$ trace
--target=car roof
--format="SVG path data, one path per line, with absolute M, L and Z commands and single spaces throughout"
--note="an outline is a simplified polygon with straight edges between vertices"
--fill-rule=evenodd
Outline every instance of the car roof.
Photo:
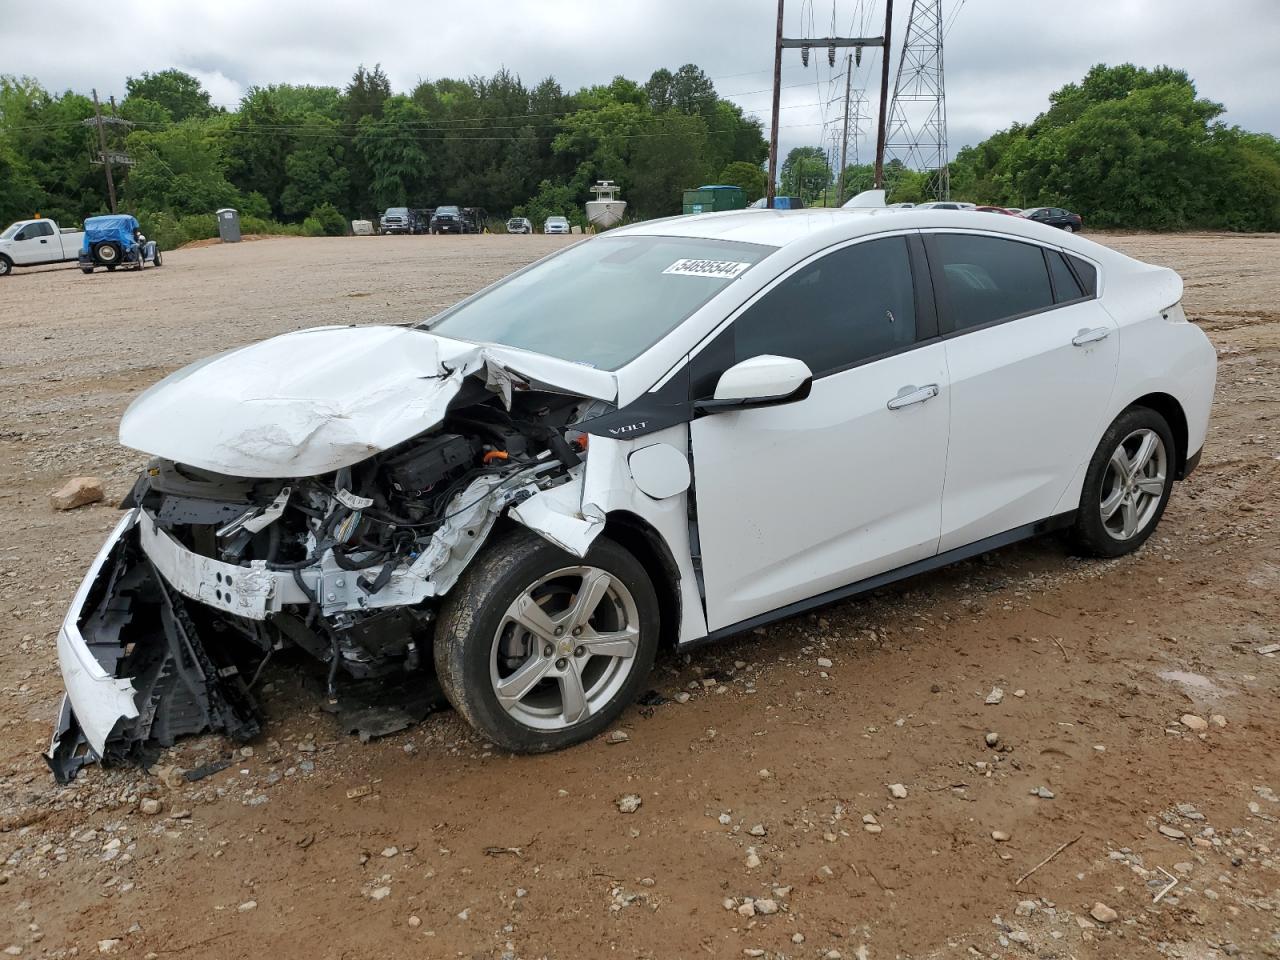
M 900 230 L 957 230 L 1004 234 L 1048 245 L 1068 248 L 1100 261 L 1120 255 L 1096 243 L 1020 216 L 992 218 L 987 213 L 971 209 L 885 208 L 807 208 L 795 210 L 751 209 L 669 217 L 612 229 L 602 236 L 661 236 L 736 241 L 778 248 L 797 247 L 797 257 L 847 239 Z

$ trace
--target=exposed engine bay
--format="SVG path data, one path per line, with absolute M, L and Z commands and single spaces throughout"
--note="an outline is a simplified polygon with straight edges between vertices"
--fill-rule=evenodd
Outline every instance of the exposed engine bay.
M 325 665 L 330 701 L 337 701 L 340 681 L 430 673 L 433 599 L 448 591 L 497 523 L 512 523 L 506 512 L 532 497 L 581 478 L 587 438 L 573 426 L 608 405 L 537 388 L 496 390 L 483 376 L 466 376 L 438 426 L 359 462 L 319 476 L 277 479 L 235 477 L 157 457 L 149 463 L 122 506 L 130 511 L 87 579 L 68 622 L 98 664 L 80 664 L 98 676 L 106 716 L 118 715 L 107 736 L 91 736 L 78 714 L 99 708 L 67 700 L 48 759 L 57 778 L 66 783 L 86 762 L 144 762 L 185 734 L 216 730 L 242 742 L 260 732 L 261 715 L 251 689 L 274 652 L 295 647 Z M 60 634 L 64 676 L 78 668 L 62 647 L 73 642 Z

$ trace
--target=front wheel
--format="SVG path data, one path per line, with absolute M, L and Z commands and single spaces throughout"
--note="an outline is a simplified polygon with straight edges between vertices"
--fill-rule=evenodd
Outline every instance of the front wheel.
M 91 274 L 94 272 L 94 268 L 90 266 L 80 267 L 82 274 Z
M 0 255 L 0 276 L 5 276 L 11 273 L 13 265 L 11 260 L 8 257 Z
M 447 698 L 475 730 L 505 749 L 522 754 L 560 749 L 593 737 L 613 722 L 638 694 L 649 673 L 658 644 L 659 610 L 654 588 L 643 566 L 617 543 L 600 536 L 584 558 L 576 558 L 534 534 L 522 530 L 491 545 L 470 566 L 442 604 L 434 646 L 436 672 Z
M 162 266 L 162 255 L 158 248 L 154 254 L 153 261 L 153 265 L 158 268 Z
M 1171 430 L 1163 416 L 1147 407 L 1131 407 L 1122 413 L 1106 431 L 1089 465 L 1072 534 L 1074 544 L 1087 554 L 1103 557 L 1117 557 L 1135 551 L 1150 537 L 1164 512 L 1174 481 L 1175 449 Z
M 1072 224 L 1069 223 L 1064 225 L 1063 230 L 1064 228 L 1065 232 L 1072 233 L 1076 232 L 1076 227 Z

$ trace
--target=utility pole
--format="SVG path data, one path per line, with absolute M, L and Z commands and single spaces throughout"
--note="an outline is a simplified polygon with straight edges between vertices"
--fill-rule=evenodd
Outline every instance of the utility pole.
M 785 0 L 778 0 L 775 46 L 775 56 L 773 80 L 771 125 L 766 198 L 766 206 L 770 209 L 774 208 L 778 159 L 778 128 L 779 122 L 784 4 Z
M 108 153 L 105 134 L 99 100 L 95 88 L 92 92 L 95 111 L 95 115 L 103 164 L 105 169 L 111 211 L 114 215 L 117 211 L 116 198 L 110 153 Z
M 840 165 L 837 180 L 837 205 L 842 205 L 844 201 L 845 175 L 849 130 L 849 120 L 851 89 L 851 83 L 853 68 L 853 57 L 851 53 L 847 56 L 846 75 L 846 87 L 844 108 L 843 129 L 840 156 Z
M 884 164 L 890 64 L 892 16 L 893 0 L 886 0 L 886 14 L 883 40 L 881 93 L 874 175 L 874 185 L 876 189 L 884 189 Z
M 767 206 L 772 208 L 774 204 L 777 170 L 779 107 L 780 98 L 782 54 L 783 48 L 801 48 L 803 65 L 808 66 L 810 50 L 815 47 L 826 47 L 830 64 L 834 67 L 836 47 L 853 47 L 860 58 L 861 49 L 867 47 L 883 47 L 886 63 L 888 58 L 888 42 L 887 29 L 890 18 L 886 17 L 886 35 L 881 37 L 855 38 L 837 37 L 815 38 L 787 38 L 783 36 L 783 17 L 785 0 L 778 0 L 778 11 L 775 44 L 775 57 L 767 193 Z M 882 92 L 881 127 L 879 142 L 883 143 L 887 89 Z M 887 86 L 888 71 L 886 66 L 882 82 Z M 890 12 L 893 0 L 888 0 Z

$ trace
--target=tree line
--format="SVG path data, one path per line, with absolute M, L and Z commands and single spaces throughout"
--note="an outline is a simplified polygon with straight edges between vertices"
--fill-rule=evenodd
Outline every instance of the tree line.
M 240 208 L 245 231 L 337 233 L 353 218 L 373 219 L 389 206 L 432 207 L 445 204 L 485 207 L 493 216 L 562 214 L 579 223 L 590 185 L 600 178 L 618 182 L 634 216 L 645 218 L 680 212 L 682 190 L 711 181 L 740 183 L 755 197 L 763 193 L 766 144 L 759 122 L 719 95 L 702 69 L 689 63 L 675 70 L 657 69 L 644 84 L 619 76 L 609 83 L 567 92 L 551 77 L 530 88 L 506 69 L 488 78 L 423 80 L 408 93 L 395 93 L 381 67 L 358 68 L 345 88 L 283 84 L 250 88 L 233 111 L 217 107 L 195 77 L 173 68 L 126 79 L 126 95 L 117 105 L 103 105 L 108 116 L 128 122 L 107 124 L 108 152 L 128 154 L 131 164 L 115 168 L 121 209 L 134 212 L 165 246 L 211 234 L 216 228 L 211 213 L 222 206 Z M 31 77 L 2 76 L 0 85 L 0 221 L 33 215 L 34 211 L 72 223 L 107 209 L 103 170 L 90 162 L 100 151 L 91 98 L 80 92 L 50 93 Z
M 116 169 L 121 208 L 135 212 L 164 247 L 214 234 L 212 211 L 227 205 L 240 208 L 245 232 L 342 233 L 351 218 L 374 219 L 385 207 L 454 204 L 485 207 L 494 217 L 565 215 L 580 224 L 591 184 L 600 178 L 617 181 L 636 219 L 679 213 L 682 190 L 708 182 L 737 184 L 753 199 L 764 194 L 767 145 L 759 122 L 719 95 L 706 72 L 689 63 L 674 71 L 657 69 L 644 84 L 623 77 L 568 93 L 551 77 L 530 88 L 505 69 L 488 78 L 424 80 L 407 93 L 395 93 L 381 67 L 358 68 L 345 88 L 282 84 L 251 88 L 232 111 L 217 107 L 195 77 L 173 69 L 128 78 L 124 100 L 103 109 L 128 124 L 108 124 L 109 152 L 127 153 L 133 163 Z M 1280 230 L 1280 140 L 1224 123 L 1223 105 L 1201 97 L 1184 70 L 1097 65 L 1082 79 L 1052 93 L 1047 111 L 959 151 L 950 167 L 952 197 L 1005 207 L 1064 206 L 1082 214 L 1089 226 L 1160 229 Z M 78 92 L 51 93 L 30 77 L 0 76 L 0 223 L 39 213 L 71 223 L 106 210 L 103 170 L 90 162 L 100 150 L 90 97 Z M 815 203 L 839 204 L 874 182 L 870 163 L 846 168 L 843 196 L 836 196 L 835 176 L 821 147 L 791 149 L 781 166 L 779 191 Z M 912 171 L 892 159 L 885 167 L 890 201 L 931 200 L 934 171 Z
M 1150 230 L 1215 229 L 1250 231 L 1280 231 L 1280 140 L 1269 134 L 1251 132 L 1223 122 L 1224 105 L 1201 97 L 1187 72 L 1169 67 L 1145 68 L 1124 64 L 1093 66 L 1080 83 L 1070 83 L 1051 94 L 1049 108 L 1028 124 L 1015 123 L 976 145 L 960 149 L 949 167 L 951 197 L 980 204 L 1024 208 L 1060 205 L 1083 215 L 1087 226 Z M 793 149 L 782 169 L 782 189 L 814 201 L 827 193 L 835 204 L 832 176 L 819 147 Z M 911 171 L 895 160 L 886 165 L 885 179 L 891 201 L 918 202 L 934 198 L 934 171 Z M 873 172 L 869 164 L 846 168 L 844 199 L 872 186 Z

